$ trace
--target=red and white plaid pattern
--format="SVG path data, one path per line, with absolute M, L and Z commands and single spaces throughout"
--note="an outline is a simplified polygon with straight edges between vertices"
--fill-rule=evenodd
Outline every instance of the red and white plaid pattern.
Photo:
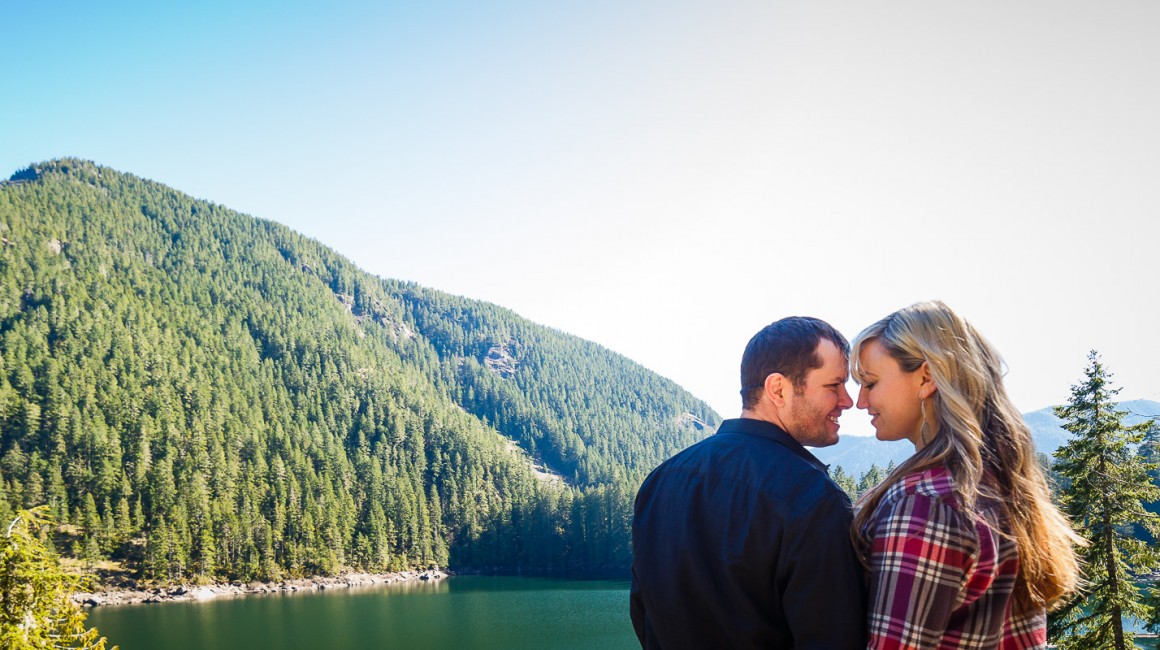
M 877 650 L 962 649 L 1011 650 L 1046 647 L 1046 616 L 1043 610 L 1013 615 L 1013 591 L 1018 574 L 1018 555 L 1015 542 L 993 530 L 981 517 L 972 520 L 960 512 L 952 488 L 952 479 L 945 468 L 934 468 L 907 476 L 889 489 L 861 534 L 869 550 L 870 586 L 868 647 Z M 998 511 L 992 511 L 992 520 L 1002 521 Z M 987 506 L 980 502 L 977 507 L 984 511 Z

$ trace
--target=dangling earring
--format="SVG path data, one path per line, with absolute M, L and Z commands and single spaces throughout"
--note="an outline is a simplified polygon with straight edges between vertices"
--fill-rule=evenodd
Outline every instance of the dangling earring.
M 922 422 L 920 430 L 920 436 L 924 447 L 928 444 L 927 437 L 928 425 L 925 410 L 925 399 L 920 397 L 920 407 L 922 414 Z

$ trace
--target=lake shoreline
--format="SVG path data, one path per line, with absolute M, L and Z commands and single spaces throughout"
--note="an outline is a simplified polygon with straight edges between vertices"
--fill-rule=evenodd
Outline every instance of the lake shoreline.
M 237 582 L 202 585 L 179 584 L 142 589 L 118 586 L 102 586 L 95 591 L 72 594 L 73 600 L 85 607 L 132 605 L 171 602 L 202 602 L 210 600 L 262 594 L 291 593 L 424 581 L 440 580 L 452 574 L 439 569 L 430 569 L 384 573 L 372 573 L 354 572 L 331 576 L 317 576 L 269 582 Z
M 493 566 L 456 569 L 419 569 L 386 573 L 348 572 L 333 576 L 313 576 L 266 582 L 227 582 L 204 585 L 184 583 L 138 587 L 134 580 L 125 576 L 110 579 L 107 575 L 94 591 L 74 593 L 72 599 L 86 608 L 173 602 L 203 602 L 216 599 L 235 598 L 253 595 L 306 592 L 348 588 L 433 581 L 456 575 L 535 576 L 562 579 L 629 579 L 629 574 L 626 568 L 605 566 L 580 568 L 542 567 L 533 568 L 497 565 Z
M 87 625 L 98 629 L 100 635 L 124 649 L 206 650 L 255 650 L 259 648 L 349 650 L 383 647 L 415 649 L 470 648 L 474 650 L 541 650 L 546 647 L 574 650 L 641 650 L 628 616 L 629 584 L 621 581 L 573 581 L 530 576 L 502 576 L 455 572 L 449 579 L 429 582 L 413 581 L 391 585 L 226 599 L 207 603 L 185 602 L 155 606 L 96 607 L 88 610 Z

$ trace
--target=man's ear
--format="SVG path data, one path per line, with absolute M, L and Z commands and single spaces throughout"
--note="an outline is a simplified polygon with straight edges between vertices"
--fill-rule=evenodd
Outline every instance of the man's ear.
M 780 409 L 784 408 L 785 404 L 785 393 L 790 383 L 787 377 L 779 373 L 771 373 L 766 378 L 764 386 L 765 392 L 767 397 L 773 405 Z
M 932 377 L 930 369 L 929 363 L 924 361 L 922 365 L 918 370 L 919 374 L 919 397 L 924 400 L 930 398 L 938 389 Z

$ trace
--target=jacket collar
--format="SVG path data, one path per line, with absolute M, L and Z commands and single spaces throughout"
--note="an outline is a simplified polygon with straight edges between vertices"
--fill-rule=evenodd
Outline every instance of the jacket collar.
M 775 424 L 762 420 L 747 418 L 726 419 L 720 426 L 717 433 L 737 433 L 770 439 L 784 446 L 797 455 L 824 472 L 828 472 L 828 465 L 824 464 L 796 440 L 781 428 Z

